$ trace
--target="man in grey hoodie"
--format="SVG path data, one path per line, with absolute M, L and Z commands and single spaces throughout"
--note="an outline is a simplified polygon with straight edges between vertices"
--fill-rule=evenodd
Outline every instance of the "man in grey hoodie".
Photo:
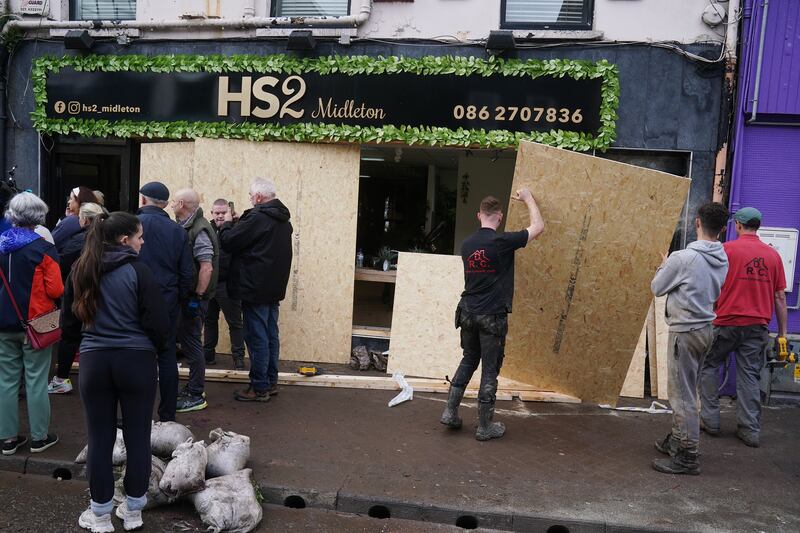
M 697 241 L 690 243 L 686 249 L 678 251 L 667 257 L 657 271 L 651 285 L 652 292 L 657 296 L 666 296 L 666 320 L 669 326 L 668 349 L 668 393 L 673 412 L 672 431 L 663 439 L 655 443 L 656 450 L 671 457 L 653 460 L 653 469 L 664 473 L 696 475 L 700 473 L 698 458 L 700 423 L 698 412 L 698 378 L 701 365 L 713 342 L 714 307 L 728 270 L 728 260 L 719 236 L 729 217 L 728 211 L 722 204 L 711 202 L 700 207 L 695 221 Z

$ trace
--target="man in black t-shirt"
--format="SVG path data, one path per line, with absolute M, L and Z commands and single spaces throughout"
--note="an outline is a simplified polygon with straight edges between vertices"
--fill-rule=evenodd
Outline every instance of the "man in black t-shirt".
M 477 217 L 482 227 L 462 242 L 461 252 L 465 274 L 465 288 L 456 311 L 456 327 L 461 329 L 462 360 L 451 382 L 447 406 L 441 418 L 441 423 L 456 429 L 461 427 L 462 421 L 458 416 L 458 409 L 467 385 L 478 366 L 482 362 L 482 374 L 478 398 L 479 420 L 476 439 L 481 441 L 502 437 L 505 431 L 504 423 L 492 421 L 499 373 L 503 362 L 505 341 L 508 328 L 507 314 L 511 312 L 514 286 L 514 252 L 539 236 L 544 229 L 544 223 L 536 203 L 530 191 L 524 188 L 516 192 L 513 199 L 527 204 L 530 217 L 530 226 L 522 231 L 500 233 L 496 231 L 504 218 L 499 200 L 491 196 L 483 198 Z

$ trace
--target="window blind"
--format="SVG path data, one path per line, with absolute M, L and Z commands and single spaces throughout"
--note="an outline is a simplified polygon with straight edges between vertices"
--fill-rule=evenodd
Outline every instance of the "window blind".
M 85 20 L 131 20 L 136 18 L 136 0 L 78 0 L 78 14 L 80 19 Z
M 588 7 L 587 0 L 506 0 L 506 8 L 505 21 L 511 23 L 545 23 L 578 24 L 585 23 L 587 18 L 585 12 Z
M 276 3 L 275 16 L 345 16 L 349 14 L 349 0 L 274 0 Z

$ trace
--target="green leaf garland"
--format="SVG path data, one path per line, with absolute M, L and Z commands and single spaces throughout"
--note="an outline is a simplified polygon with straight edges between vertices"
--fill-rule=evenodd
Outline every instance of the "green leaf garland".
M 617 67 L 603 60 L 597 62 L 564 59 L 530 60 L 444 56 L 412 58 L 393 56 L 329 56 L 317 58 L 299 58 L 283 55 L 256 56 L 252 55 L 155 55 L 89 55 L 85 56 L 41 56 L 33 61 L 32 72 L 35 106 L 31 116 L 35 130 L 50 134 L 77 134 L 88 137 L 133 137 L 171 139 L 232 138 L 256 141 L 337 142 L 371 143 L 398 142 L 411 145 L 456 146 L 498 149 L 517 146 L 522 139 L 559 147 L 582 151 L 608 148 L 615 139 L 620 86 Z M 423 75 L 453 74 L 460 76 L 542 76 L 569 77 L 577 80 L 602 78 L 600 117 L 601 127 L 597 135 L 559 130 L 526 133 L 501 130 L 399 126 L 367 127 L 332 124 L 299 123 L 286 125 L 262 123 L 195 122 L 179 121 L 170 122 L 112 121 L 100 119 L 53 119 L 46 116 L 46 83 L 48 74 L 67 67 L 80 71 L 129 72 L 238 72 L 299 74 L 313 72 L 320 74 L 342 73 L 346 75 L 408 73 Z

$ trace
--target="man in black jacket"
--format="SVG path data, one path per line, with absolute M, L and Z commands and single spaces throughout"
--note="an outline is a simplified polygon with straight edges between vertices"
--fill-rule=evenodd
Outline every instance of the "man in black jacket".
M 231 212 L 226 215 L 226 221 L 219 230 L 219 238 L 222 249 L 231 254 L 231 263 L 227 285 L 230 298 L 241 299 L 244 323 L 244 338 L 251 356 L 250 385 L 246 391 L 235 393 L 235 399 L 242 401 L 268 401 L 271 394 L 277 394 L 279 347 L 278 317 L 280 301 L 284 299 L 292 262 L 291 238 L 293 230 L 288 209 L 277 197 L 274 182 L 261 178 L 256 178 L 251 185 L 249 194 L 253 208 L 245 211 L 239 221 L 234 225 Z
M 194 268 L 186 231 L 169 217 L 164 210 L 168 203 L 169 191 L 165 185 L 159 182 L 150 182 L 140 188 L 141 204 L 138 215 L 143 227 L 145 242 L 139 254 L 140 261 L 149 267 L 160 287 L 166 304 L 170 322 L 168 343 L 166 349 L 158 352 L 160 402 L 158 412 L 160 421 L 175 421 L 178 390 L 178 375 L 176 357 L 176 334 L 181 302 L 186 302 L 193 288 Z
M 245 353 L 242 329 L 242 309 L 240 300 L 229 297 L 226 285 L 231 259 L 230 254 L 220 248 L 219 267 L 217 285 L 215 295 L 209 302 L 204 327 L 204 348 L 206 365 L 216 364 L 216 350 L 219 333 L 219 316 L 221 311 L 228 326 L 230 334 L 231 349 L 235 370 L 245 370 L 244 357 Z M 211 223 L 214 229 L 218 233 L 220 227 L 224 224 L 226 216 L 231 208 L 227 200 L 221 198 L 214 201 L 211 211 L 212 219 Z M 231 217 L 236 217 L 235 213 L 231 213 Z

